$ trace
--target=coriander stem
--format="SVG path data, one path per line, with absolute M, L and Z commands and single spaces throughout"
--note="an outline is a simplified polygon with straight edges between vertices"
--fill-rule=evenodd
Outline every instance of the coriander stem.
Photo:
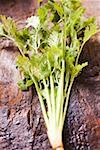
M 63 98 L 64 90 L 63 91 L 64 87 L 64 76 L 65 66 L 65 62 L 63 59 L 62 63 L 62 67 L 61 74 L 58 87 L 57 93 L 56 104 L 57 104 L 56 109 L 56 115 L 57 123 L 59 126 L 60 114 L 61 112 L 60 111 L 64 100 L 61 98 Z
M 44 78 L 43 81 L 45 88 L 46 99 L 48 108 L 48 113 L 50 119 L 51 116 L 51 109 L 50 96 L 49 91 L 47 86 L 46 81 Z
M 11 37 L 5 34 L 2 36 L 4 36 L 15 43 L 15 44 L 18 48 L 22 56 L 25 56 L 23 52 L 16 43 L 14 39 Z
M 37 54 L 37 33 L 35 36 L 35 50 Z
M 53 149 L 56 150 L 59 148 L 57 147 L 63 147 L 62 140 L 62 132 L 57 126 L 53 127 L 52 128 L 52 123 L 51 126 L 50 125 L 47 132 L 50 143 Z
M 71 90 L 72 85 L 74 80 L 74 78 L 70 80 L 70 83 L 68 89 L 65 103 L 64 110 L 63 118 L 62 125 L 62 129 L 63 127 L 63 126 L 66 114 L 68 103 Z
M 65 57 L 66 45 L 66 14 L 64 12 L 64 23 L 63 36 L 63 57 Z
M 56 150 L 64 150 L 64 148 L 63 147 L 60 147 L 56 148 Z
M 69 82 L 69 72 L 67 72 L 66 75 L 65 81 L 66 79 L 65 88 L 65 92 L 66 94 Z
M 55 94 L 54 87 L 54 83 L 52 73 L 50 76 L 50 83 L 51 89 L 50 87 L 51 91 L 51 97 L 52 111 L 54 120 L 54 122 L 56 118 L 55 117 L 56 114 L 55 109 L 56 105 L 55 96 L 54 92 Z
M 39 99 L 42 111 L 44 118 L 47 128 L 48 128 L 49 125 L 48 120 L 48 119 L 45 107 L 42 96 L 41 95 L 41 94 L 38 84 L 33 75 L 29 72 L 29 74 L 35 85 Z
M 85 43 L 83 42 L 80 49 L 76 58 L 75 65 L 75 67 L 78 63 L 79 58 L 82 51 L 83 47 Z

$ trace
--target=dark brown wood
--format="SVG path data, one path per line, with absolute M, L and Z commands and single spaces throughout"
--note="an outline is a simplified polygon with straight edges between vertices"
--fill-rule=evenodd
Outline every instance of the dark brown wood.
M 0 40 L 0 150 L 51 150 L 48 140 L 39 102 L 34 88 L 30 88 L 30 90 L 26 92 L 22 92 L 17 86 L 17 82 L 20 78 L 20 74 L 16 67 L 15 63 L 17 58 L 18 53 L 17 49 L 13 46 L 12 42 L 8 40 Z M 65 150 L 100 150 L 100 34 L 97 34 L 88 42 L 84 48 L 84 50 L 80 59 L 80 63 L 86 60 L 89 62 L 89 66 L 83 70 L 82 74 L 79 77 L 74 83 L 72 90 L 69 104 L 69 108 L 67 113 L 66 118 L 63 134 L 63 138 Z M 0 0 L 0 14 L 4 14 L 4 15 L 13 17 L 16 21 L 18 23 L 19 27 L 23 27 L 25 23 L 25 19 L 29 16 L 33 14 L 38 6 L 35 0 Z M 83 2 L 87 10 L 86 16 L 96 16 L 97 20 L 98 26 L 100 26 L 100 1 L 92 0 L 87 0 Z

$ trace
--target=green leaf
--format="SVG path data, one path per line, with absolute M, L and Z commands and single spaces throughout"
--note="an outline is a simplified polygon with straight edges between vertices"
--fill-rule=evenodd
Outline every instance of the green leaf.
M 33 81 L 31 80 L 27 80 L 26 82 L 26 86 L 29 87 L 32 85 L 33 85 Z
M 61 3 L 59 4 L 55 2 L 54 4 L 53 4 L 55 9 L 61 17 L 62 17 L 64 13 L 63 8 L 61 5 Z
M 84 34 L 83 42 L 86 43 L 90 38 L 92 36 L 96 33 L 97 33 L 96 24 L 90 24 L 90 25 L 86 27 Z
M 21 90 L 28 90 L 28 89 L 33 83 L 34 82 L 30 79 L 26 78 L 24 80 L 20 80 L 18 83 L 18 87 L 19 86 Z
M 45 78 L 49 76 L 51 72 L 48 59 L 46 55 L 43 55 L 42 59 L 41 59 L 39 67 L 40 67 L 40 69 L 41 79 Z
M 48 43 L 50 47 L 54 46 L 58 46 L 59 42 L 59 36 L 58 32 L 54 31 L 50 34 L 50 37 L 48 39 Z
M 33 75 L 38 79 L 40 79 L 41 78 L 40 69 L 41 55 L 39 56 L 35 54 L 31 56 L 30 62 L 32 66 L 32 70 L 31 70 Z
M 24 54 L 27 54 L 27 52 L 29 49 L 29 43 L 28 43 L 30 39 L 30 37 L 27 29 L 24 29 L 24 30 L 17 32 L 17 33 L 13 38 L 15 45 L 20 49 L 18 50 L 22 50 Z
M 25 73 L 29 74 L 31 68 L 31 64 L 28 58 L 24 56 L 25 57 L 21 56 L 18 56 L 18 58 L 16 64 L 18 68 L 19 66 L 19 69 Z
M 0 18 L 2 22 L 3 26 L 2 27 L 4 31 L 4 33 L 10 35 L 8 36 L 13 36 L 14 37 L 17 32 L 16 25 L 13 19 L 9 17 L 7 19 L 5 16 L 1 15 Z
M 18 83 L 19 88 L 22 90 L 27 90 L 27 86 L 24 82 L 23 80 L 20 80 Z
M 70 15 L 70 19 L 71 25 L 72 26 L 81 21 L 80 20 L 80 19 L 83 14 L 85 10 L 83 7 L 80 7 Z
M 71 36 L 71 42 L 69 50 L 70 55 L 74 56 L 74 58 L 77 56 L 80 46 L 81 45 L 79 40 L 77 36 L 77 32 L 72 26 L 71 28 L 71 34 L 70 32 Z
M 35 77 L 39 80 L 40 80 L 48 76 L 50 72 L 48 64 L 47 56 L 44 54 L 45 55 L 40 55 L 40 56 L 35 54 L 35 55 L 32 56 L 30 61 L 32 65 L 32 72 Z
M 78 31 L 79 31 L 85 28 L 91 24 L 95 24 L 95 18 L 90 18 L 86 20 L 84 20 L 82 19 L 80 23 L 79 21 L 79 26 L 77 27 L 79 27 Z
M 2 34 L 7 38 L 11 39 L 18 48 L 25 54 L 27 53 L 27 49 L 29 46 L 30 35 L 29 34 L 29 30 L 25 28 L 21 31 L 17 31 L 16 25 L 13 19 L 8 17 L 7 19 L 5 16 L 0 16 L 0 17 L 2 21 L 2 25 L 0 25 L 1 33 Z
M 48 48 L 47 57 L 51 67 L 58 68 L 60 68 L 60 63 L 63 57 L 63 50 L 57 47 L 53 46 L 52 47 L 51 46 L 49 50 Z
M 45 5 L 41 7 L 38 9 L 38 15 L 40 19 L 41 24 L 45 22 L 48 14 L 48 10 L 46 6 Z
M 26 27 L 29 28 L 27 27 L 32 27 L 36 29 L 40 26 L 40 20 L 38 16 L 32 16 L 28 18 L 26 22 L 27 23 Z
M 73 80 L 76 76 L 77 78 L 77 76 L 82 69 L 88 65 L 88 63 L 86 62 L 84 63 L 80 64 L 82 65 L 79 64 L 73 67 L 71 75 L 71 77 Z

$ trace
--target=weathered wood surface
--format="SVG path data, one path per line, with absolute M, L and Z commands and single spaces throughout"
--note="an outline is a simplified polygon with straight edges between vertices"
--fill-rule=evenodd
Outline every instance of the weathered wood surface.
M 18 53 L 17 49 L 13 45 L 9 40 L 4 41 L 0 39 L 0 150 L 50 150 L 50 146 L 48 140 L 44 123 L 41 112 L 40 105 L 38 101 L 38 98 L 36 94 L 34 89 L 30 88 L 30 90 L 26 92 L 20 91 L 17 86 L 17 81 L 19 80 L 20 76 L 19 72 L 16 68 L 15 64 Z M 89 63 L 89 66 L 83 70 L 82 74 L 79 77 L 74 83 L 71 95 L 68 112 L 66 118 L 65 125 L 63 133 L 63 138 L 65 150 L 100 150 L 100 34 L 98 34 L 90 40 L 85 47 L 82 55 L 80 61 L 85 61 L 86 59 Z M 33 14 L 37 5 L 36 1 L 32 0 L 0 0 L 0 14 L 4 14 L 8 16 L 12 16 L 18 23 L 22 27 L 24 24 L 24 20 L 29 16 Z M 100 26 L 100 0 L 84 0 L 84 4 L 87 9 L 87 12 L 86 16 L 96 16 L 97 20 L 98 26 Z M 32 94 L 32 90 L 34 91 Z

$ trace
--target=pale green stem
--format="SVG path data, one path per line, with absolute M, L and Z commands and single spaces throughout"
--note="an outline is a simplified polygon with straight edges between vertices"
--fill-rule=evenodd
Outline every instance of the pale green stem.
M 64 75 L 65 67 L 65 63 L 63 59 L 62 64 L 62 66 L 61 75 L 58 87 L 57 93 L 56 104 L 57 104 L 56 107 L 56 117 L 58 125 L 59 125 L 59 121 L 60 117 L 61 113 L 60 115 L 61 112 L 60 112 L 62 105 L 62 104 L 64 100 L 62 100 L 62 98 L 64 93 L 64 89 L 63 91 L 64 87 Z
M 50 119 L 51 117 L 51 109 L 52 111 L 51 107 L 50 98 L 49 90 L 46 83 L 45 79 L 43 79 L 43 81 L 45 88 L 46 99 L 48 108 L 48 115 Z
M 79 58 L 82 51 L 83 47 L 85 43 L 84 42 L 81 46 L 81 47 L 76 58 L 75 65 L 75 67 L 78 63 Z
M 29 74 L 35 85 L 39 99 L 42 111 L 44 118 L 47 128 L 48 128 L 49 125 L 48 120 L 48 119 L 45 107 L 41 93 L 37 82 L 33 75 L 30 73 Z
M 38 34 L 38 30 L 36 30 L 35 41 L 35 49 L 36 53 L 38 53 L 38 49 L 37 42 Z
M 65 57 L 66 45 L 66 13 L 64 13 L 64 22 L 63 35 L 63 57 Z
M 66 81 L 65 87 L 64 91 L 64 94 L 62 98 L 62 103 L 60 113 L 61 111 L 60 115 L 61 113 L 60 119 L 59 126 L 62 131 L 63 129 L 63 124 L 62 126 L 63 116 L 64 112 L 63 114 L 64 101 L 66 97 L 66 94 L 69 82 L 69 71 L 66 75 L 66 79 L 65 77 Z
M 69 73 L 70 72 L 66 73 L 66 80 L 65 83 L 66 81 L 65 88 L 65 94 L 66 94 L 69 82 Z
M 64 96 L 62 96 L 61 102 L 61 106 L 59 112 L 60 112 L 59 123 L 59 128 L 61 131 L 61 133 L 63 128 L 62 127 L 63 115 L 63 110 L 64 100 Z
M 65 118 L 68 105 L 69 98 L 71 90 L 72 85 L 74 80 L 74 78 L 70 80 L 70 83 L 68 89 L 66 98 L 65 102 L 64 111 L 62 123 L 62 129 L 63 127 Z
M 53 116 L 52 116 L 54 119 L 55 122 L 55 118 L 56 112 L 55 111 L 56 107 L 55 94 L 54 87 L 54 83 L 52 73 L 50 76 L 50 83 L 51 89 L 50 87 L 51 91 L 51 98 L 52 110 Z

